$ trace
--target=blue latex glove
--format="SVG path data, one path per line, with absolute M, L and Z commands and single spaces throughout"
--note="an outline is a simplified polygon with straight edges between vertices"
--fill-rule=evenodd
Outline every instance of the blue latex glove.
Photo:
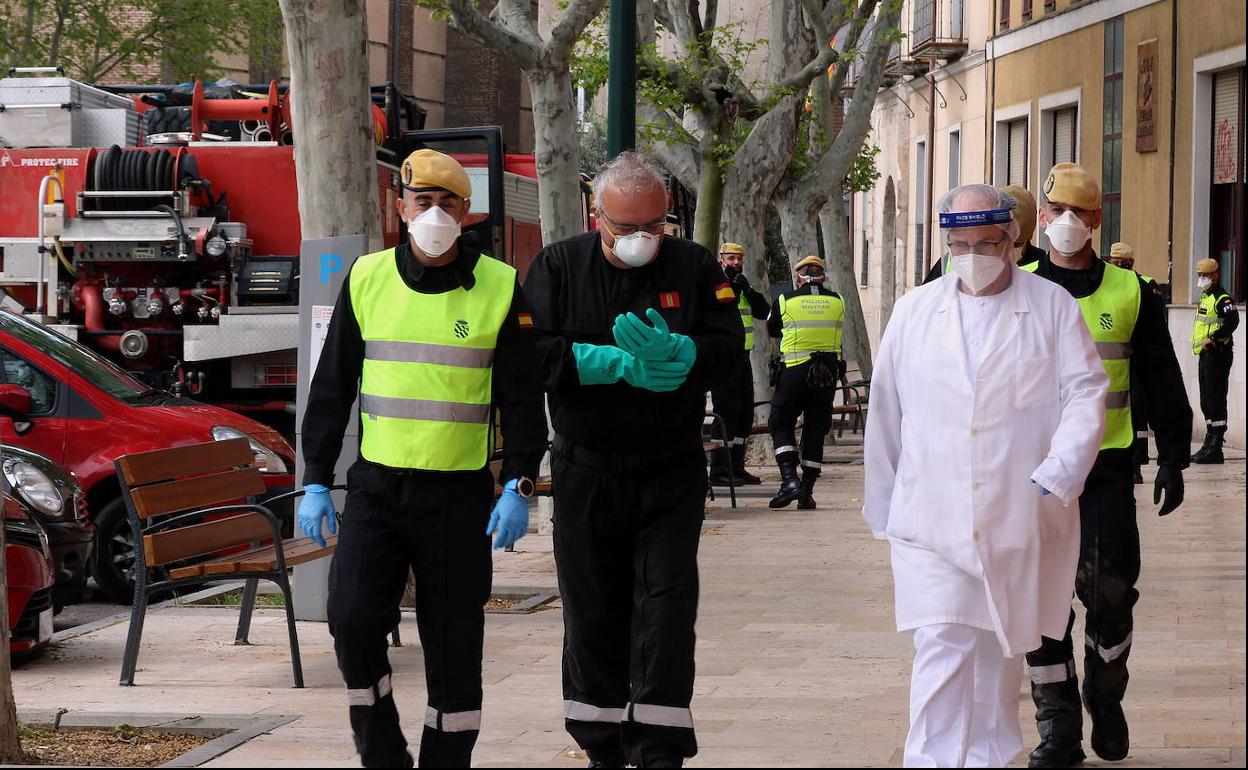
M 1040 488 L 1041 496 L 1047 496 L 1052 494 L 1051 492 L 1042 486 Z M 1034 486 L 1036 482 L 1034 479 L 1030 481 Z
M 305 494 L 301 500 L 297 515 L 297 521 L 304 534 L 323 548 L 326 544 L 322 534 L 322 518 L 329 522 L 327 528 L 330 534 L 337 534 L 337 520 L 333 502 L 327 487 L 319 484 L 309 484 L 304 487 Z
M 487 536 L 497 533 L 492 548 L 497 549 L 509 547 L 526 534 L 529 522 L 528 503 L 517 491 L 518 480 L 514 479 L 505 484 L 502 492 L 492 511 L 486 531 Z
M 677 389 L 684 381 L 690 369 L 685 363 L 678 361 L 644 361 L 614 346 L 603 346 L 584 343 L 573 343 L 573 352 L 578 371 L 578 376 L 582 385 L 612 384 L 622 379 L 632 386 L 658 392 L 667 392 Z

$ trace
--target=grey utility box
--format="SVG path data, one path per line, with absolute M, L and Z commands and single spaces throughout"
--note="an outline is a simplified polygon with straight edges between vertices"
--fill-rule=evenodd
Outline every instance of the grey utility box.
M 16 148 L 65 147 L 136 146 L 139 138 L 139 115 L 132 100 L 65 77 L 7 77 L 0 80 L 0 146 Z

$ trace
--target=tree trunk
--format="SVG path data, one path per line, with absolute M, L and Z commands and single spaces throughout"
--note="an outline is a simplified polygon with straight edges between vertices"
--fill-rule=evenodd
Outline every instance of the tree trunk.
M 714 156 L 713 146 L 716 140 L 711 138 L 704 141 L 711 147 L 702 154 L 701 165 L 702 172 L 698 184 L 693 239 L 713 252 L 717 251 L 720 240 L 720 226 L 724 200 L 724 183 L 725 179 L 722 168 Z
M 833 188 L 833 194 L 819 214 L 830 284 L 841 294 L 845 304 L 845 314 L 843 332 L 844 359 L 857 361 L 864 379 L 870 379 L 872 368 L 871 350 L 854 270 L 852 242 L 848 231 L 842 196 L 839 184 Z
M 539 203 L 543 242 L 549 244 L 584 231 L 584 214 L 579 185 L 579 163 L 577 153 L 576 117 L 571 79 L 566 69 L 543 67 L 526 72 L 532 100 L 536 166 L 540 190 Z
M 363 234 L 368 237 L 370 249 L 381 249 L 381 226 L 368 73 L 366 5 L 358 0 L 280 0 L 285 29 L 291 74 L 287 103 L 293 132 L 302 236 L 307 239 Z
M 0 653 L 0 764 L 21 764 L 23 756 L 18 733 L 15 702 L 13 693 L 9 650 L 10 646 L 10 636 L 7 588 L 7 566 L 4 556 L 4 529 L 0 521 L 0 619 L 4 619 L 0 624 Z
M 777 196 L 773 201 L 781 223 L 781 236 L 785 246 L 790 267 L 806 256 L 819 254 L 819 240 L 815 220 L 818 202 L 814 201 L 795 190 L 787 190 Z M 829 280 L 828 287 L 839 290 L 839 285 Z

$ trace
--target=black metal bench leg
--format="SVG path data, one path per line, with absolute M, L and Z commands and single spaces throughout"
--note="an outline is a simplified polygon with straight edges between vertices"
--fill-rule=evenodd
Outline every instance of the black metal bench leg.
M 731 506 L 734 510 L 737 506 L 735 494 L 735 475 L 732 454 L 730 445 L 725 443 L 723 450 L 726 460 L 726 467 L 730 470 L 728 475 L 730 494 Z
M 148 599 L 145 586 L 140 586 L 136 590 L 132 606 L 131 619 L 123 659 L 123 664 L 119 684 L 123 686 L 133 686 L 137 662 Z
M 304 688 L 304 683 L 293 604 L 288 575 L 282 573 L 277 576 L 276 581 L 282 589 L 286 612 L 290 647 L 295 688 Z
M 391 635 L 391 647 L 398 648 L 403 646 L 401 640 L 399 627 L 397 624 Z
M 249 645 L 248 636 L 254 608 L 257 597 L 259 578 L 249 578 L 246 582 L 240 605 L 240 616 L 236 636 L 235 645 Z

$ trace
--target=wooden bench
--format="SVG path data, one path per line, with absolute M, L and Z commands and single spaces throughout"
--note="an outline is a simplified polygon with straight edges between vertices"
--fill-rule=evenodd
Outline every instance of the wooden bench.
M 277 582 L 284 596 L 295 688 L 304 687 L 293 606 L 287 570 L 290 566 L 331 555 L 337 540 L 331 535 L 323 548 L 307 538 L 282 539 L 280 521 L 267 507 L 244 501 L 267 491 L 248 441 L 242 438 L 126 455 L 114 462 L 133 531 L 141 535 L 135 538 L 134 598 L 120 681 L 123 686 L 133 685 L 148 599 L 154 594 L 209 579 L 240 577 L 247 579 L 235 643 L 246 644 L 259 579 Z M 149 583 L 148 568 L 162 567 L 168 570 L 168 578 Z M 302 495 L 302 489 L 279 497 Z

